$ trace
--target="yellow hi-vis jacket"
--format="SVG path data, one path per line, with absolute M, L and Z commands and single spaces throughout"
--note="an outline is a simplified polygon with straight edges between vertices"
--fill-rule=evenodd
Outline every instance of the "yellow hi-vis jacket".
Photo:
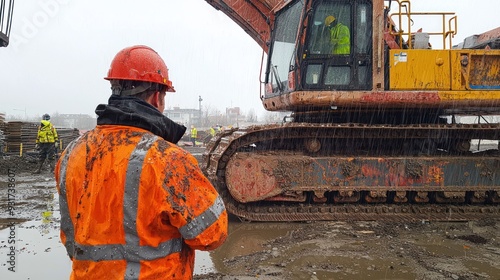
M 332 52 L 332 54 L 350 54 L 350 35 L 349 28 L 341 23 L 339 23 L 330 29 L 331 39 L 331 43 L 333 47 Z
M 191 138 L 196 139 L 197 137 L 197 130 L 196 128 L 192 128 L 190 132 L 191 134 Z
M 211 250 L 221 245 L 227 236 L 227 214 L 222 199 L 199 168 L 196 159 L 184 150 L 141 128 L 116 125 L 99 125 L 71 143 L 62 154 L 56 166 L 56 182 L 60 197 L 61 225 L 61 239 L 73 263 L 71 279 L 191 279 L 193 275 L 194 259 L 194 250 Z
M 41 120 L 41 123 L 38 128 L 38 132 L 36 140 L 36 143 L 54 143 L 58 141 L 58 135 L 56 130 L 50 122 L 50 121 L 45 120 Z

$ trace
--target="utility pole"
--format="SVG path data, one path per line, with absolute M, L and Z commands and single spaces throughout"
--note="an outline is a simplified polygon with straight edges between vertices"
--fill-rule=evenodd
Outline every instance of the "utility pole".
M 201 103 L 203 100 L 201 96 L 199 96 L 199 101 L 198 99 L 199 103 L 199 124 L 197 125 L 202 126 L 202 107 Z

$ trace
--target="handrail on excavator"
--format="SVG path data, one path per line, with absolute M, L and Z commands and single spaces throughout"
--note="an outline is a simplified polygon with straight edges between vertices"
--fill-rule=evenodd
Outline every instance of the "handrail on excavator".
M 452 48 L 452 39 L 457 33 L 457 16 L 452 12 L 412 12 L 411 7 L 411 2 L 408 0 L 394 0 L 399 4 L 398 12 L 394 13 L 390 15 L 391 20 L 396 16 L 399 30 L 393 30 L 392 25 L 389 31 L 391 35 L 396 35 L 403 39 L 403 35 L 407 35 L 408 48 L 412 49 L 413 47 L 412 37 L 416 33 L 412 31 L 413 17 L 418 16 L 441 16 L 442 20 L 442 27 L 440 31 L 424 32 L 431 36 L 442 36 L 443 49 Z M 404 40 L 399 41 L 400 48 L 403 48 Z M 403 18 L 407 18 L 406 26 L 403 19 Z M 446 21 L 448 18 L 448 26 L 446 26 Z M 408 28 L 405 32 L 403 27 Z M 448 44 L 446 43 L 448 38 Z

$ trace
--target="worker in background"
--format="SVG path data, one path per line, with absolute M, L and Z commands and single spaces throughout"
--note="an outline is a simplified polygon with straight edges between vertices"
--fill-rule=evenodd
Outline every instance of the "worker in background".
M 197 130 L 195 126 L 193 125 L 191 125 L 190 135 L 190 139 L 193 145 L 193 147 L 196 147 L 197 134 Z
M 47 159 L 52 173 L 54 171 L 55 163 L 55 155 L 57 150 L 58 140 L 58 136 L 57 131 L 50 121 L 50 114 L 43 114 L 41 122 L 38 128 L 35 149 L 39 150 L 39 160 L 37 169 L 32 173 L 37 174 L 41 173 L 42 167 Z
M 95 111 L 98 116 L 96 127 L 69 144 L 61 156 L 56 166 L 56 184 L 60 197 L 61 227 L 61 239 L 73 264 L 71 279 L 192 279 L 194 266 L 195 250 L 209 251 L 219 247 L 227 237 L 227 214 L 222 199 L 200 169 L 195 157 L 176 145 L 187 129 L 163 115 L 166 92 L 176 92 L 169 78 L 166 64 L 156 51 L 146 46 L 131 46 L 118 52 L 111 63 L 106 80 L 110 80 L 112 92 L 107 104 L 99 104 Z
M 213 126 L 211 126 L 206 130 L 206 134 L 204 134 L 204 136 L 202 140 L 203 144 L 203 145 L 207 145 L 216 134 L 215 130 Z
M 330 42 L 332 49 L 332 54 L 336 54 L 341 55 L 350 54 L 350 32 L 348 27 L 339 22 L 335 16 L 330 15 L 325 18 L 325 25 L 330 31 Z

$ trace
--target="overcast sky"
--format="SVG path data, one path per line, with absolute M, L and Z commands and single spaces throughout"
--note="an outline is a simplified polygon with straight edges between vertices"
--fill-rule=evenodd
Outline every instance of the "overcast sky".
M 36 1 L 16 0 L 15 5 L 10 44 L 7 48 L 0 48 L 0 88 L 1 96 L 0 111 L 10 115 L 34 117 L 47 113 L 78 113 L 94 115 L 96 104 L 105 103 L 110 94 L 109 83 L 103 79 L 115 54 L 124 47 L 139 44 L 149 45 L 162 56 L 170 69 L 169 74 L 177 92 L 167 95 L 167 108 L 175 107 L 198 109 L 198 97 L 202 97 L 203 109 L 218 109 L 223 112 L 228 107 L 240 107 L 245 114 L 252 108 L 259 117 L 265 112 L 259 98 L 259 79 L 262 50 L 244 31 L 221 12 L 216 10 L 203 0 L 84 0 L 40 0 Z M 413 0 L 413 10 L 457 12 L 458 18 L 458 34 L 452 43 L 457 44 L 465 38 L 500 26 L 500 0 Z

